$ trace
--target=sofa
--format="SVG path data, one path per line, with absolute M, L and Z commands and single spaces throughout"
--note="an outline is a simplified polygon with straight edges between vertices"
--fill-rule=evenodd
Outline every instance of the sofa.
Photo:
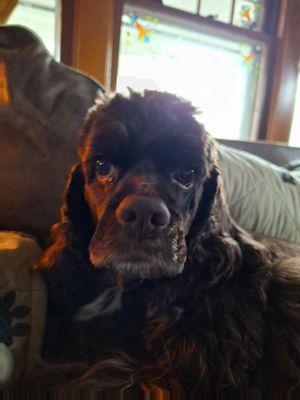
M 47 289 L 43 278 L 39 272 L 32 270 L 32 266 L 37 262 L 46 243 L 51 225 L 59 220 L 66 178 L 71 165 L 76 163 L 76 137 L 86 113 L 103 90 L 97 82 L 72 68 L 57 62 L 50 56 L 41 41 L 31 32 L 21 27 L 8 26 L 0 28 L 0 185 L 0 385 L 13 385 L 30 373 L 41 351 L 46 318 L 47 298 Z M 300 199 L 300 174 L 299 170 L 300 150 L 283 145 L 223 140 L 218 145 L 219 158 L 227 201 L 232 215 L 246 229 L 300 243 L 298 223 L 297 203 Z M 261 216 L 261 206 L 262 196 L 266 196 L 267 209 Z M 296 225 L 289 228 L 292 220 Z M 271 216 L 266 217 L 267 210 Z

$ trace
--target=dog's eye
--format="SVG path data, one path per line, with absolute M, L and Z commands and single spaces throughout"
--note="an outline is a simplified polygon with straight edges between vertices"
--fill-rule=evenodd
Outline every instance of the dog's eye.
M 195 178 L 195 174 L 196 174 L 195 170 L 192 166 L 186 165 L 184 166 L 182 166 L 175 171 L 173 175 L 173 179 L 174 179 L 179 183 L 185 187 L 190 187 L 194 182 Z
M 97 176 L 100 181 L 109 183 L 113 181 L 117 178 L 117 169 L 110 163 L 106 161 L 102 160 L 97 160 L 96 163 L 96 172 Z

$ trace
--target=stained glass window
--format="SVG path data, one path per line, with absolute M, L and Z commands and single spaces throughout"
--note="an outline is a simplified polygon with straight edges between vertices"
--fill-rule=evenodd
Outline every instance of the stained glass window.
M 244 28 L 252 30 L 261 30 L 262 28 L 264 13 L 264 0 L 183 0 L 162 0 L 163 4 L 172 7 L 196 14 L 200 9 L 200 15 L 204 17 L 208 17 L 222 22 L 232 24 Z
M 262 30 L 263 17 L 264 13 L 263 2 L 259 0 L 236 0 L 236 6 L 235 4 L 233 23 L 237 26 L 253 30 Z
M 117 91 L 127 92 L 127 86 L 137 90 L 150 89 L 165 90 L 182 96 L 193 102 L 201 111 L 199 118 L 205 125 L 207 130 L 216 137 L 231 138 L 249 138 L 256 131 L 261 109 L 261 104 L 258 99 L 257 92 L 259 84 L 263 77 L 262 60 L 264 56 L 264 49 L 262 44 L 230 40 L 197 31 L 188 26 L 179 26 L 173 24 L 161 16 L 138 12 L 127 6 L 122 19 Z

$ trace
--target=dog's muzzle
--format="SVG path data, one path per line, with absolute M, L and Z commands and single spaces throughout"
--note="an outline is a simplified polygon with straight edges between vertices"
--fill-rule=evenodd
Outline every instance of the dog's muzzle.
M 116 211 L 116 216 L 118 221 L 129 233 L 134 234 L 140 237 L 145 237 L 151 234 L 158 234 L 169 225 L 171 215 L 167 207 L 163 201 L 155 198 L 134 195 L 126 196 L 119 205 Z
M 186 257 L 186 249 L 184 229 L 181 222 L 171 218 L 171 213 L 163 200 L 152 197 L 131 194 L 125 197 L 113 211 L 114 215 L 107 213 L 105 221 L 100 222 L 90 243 L 89 250 L 91 263 L 96 268 L 107 268 L 130 279 L 151 279 L 165 277 L 173 277 L 182 272 Z

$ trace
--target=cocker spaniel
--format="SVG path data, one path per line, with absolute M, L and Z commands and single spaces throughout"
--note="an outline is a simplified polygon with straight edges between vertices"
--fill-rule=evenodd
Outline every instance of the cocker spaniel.
M 220 174 L 216 159 L 215 144 L 194 117 L 195 111 L 191 104 L 173 95 L 154 91 L 145 91 L 143 95 L 133 92 L 127 97 L 119 95 L 92 107 L 77 141 L 80 162 L 71 172 L 60 222 L 52 229 L 52 243 L 46 251 L 38 267 L 45 271 L 49 293 L 48 321 L 43 356 L 48 363 L 47 378 L 56 373 L 56 383 L 77 384 L 96 387 L 120 387 L 132 384 L 166 387 L 173 384 L 183 388 L 247 388 L 294 387 L 300 382 L 300 260 L 289 258 L 282 260 L 282 253 L 255 240 L 232 220 L 225 202 Z

